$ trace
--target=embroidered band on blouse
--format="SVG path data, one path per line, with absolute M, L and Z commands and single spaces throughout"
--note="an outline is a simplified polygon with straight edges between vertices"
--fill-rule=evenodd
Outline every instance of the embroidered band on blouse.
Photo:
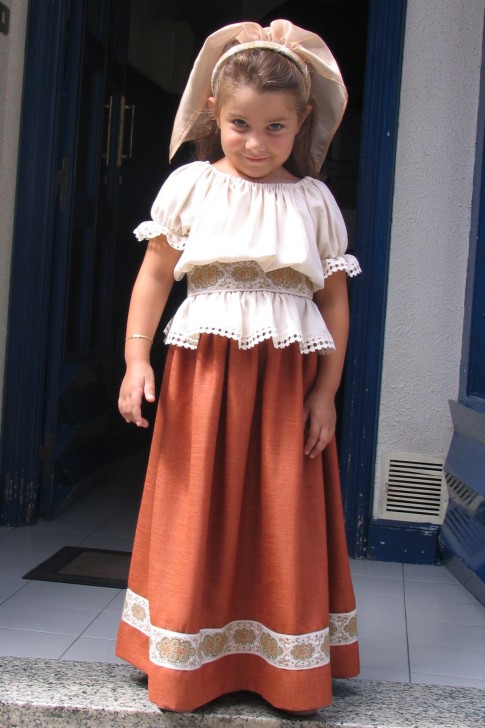
M 187 273 L 188 295 L 193 296 L 202 293 L 208 293 L 220 291 L 247 291 L 264 290 L 313 298 L 313 287 L 309 277 L 292 268 L 282 268 L 266 273 L 256 262 L 250 261 L 231 263 L 224 263 L 216 262 L 195 267 Z

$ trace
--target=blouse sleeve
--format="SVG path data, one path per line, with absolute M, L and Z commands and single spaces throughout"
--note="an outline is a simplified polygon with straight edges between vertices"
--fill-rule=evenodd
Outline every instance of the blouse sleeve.
M 203 170 L 198 163 L 192 163 L 181 167 L 174 171 L 163 184 L 151 208 L 151 220 L 142 222 L 133 232 L 139 241 L 165 235 L 170 245 L 178 250 L 183 250 L 196 212 L 203 200 L 203 195 L 196 184 Z
M 325 279 L 337 271 L 345 271 L 349 277 L 357 276 L 361 271 L 357 258 L 353 255 L 346 252 L 348 244 L 347 229 L 340 209 L 333 195 L 324 183 L 318 183 L 321 194 L 317 223 L 318 247 Z

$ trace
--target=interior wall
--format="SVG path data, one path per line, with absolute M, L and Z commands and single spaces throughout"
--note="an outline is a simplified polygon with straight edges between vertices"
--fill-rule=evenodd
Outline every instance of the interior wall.
M 377 492 L 380 496 L 380 462 L 383 451 L 400 451 L 445 457 L 453 432 L 447 400 L 457 398 L 458 392 L 474 166 L 485 0 L 408 0 L 403 68 L 391 243 L 391 252 L 376 471 Z
M 134 0 L 131 7 L 130 24 L 129 63 L 148 78 L 170 93 L 181 94 L 192 66 L 192 62 L 202 43 L 208 35 L 222 25 L 260 17 L 278 4 L 276 0 L 235 0 L 229 5 L 223 0 L 206 0 L 196 6 L 189 0 L 166 0 L 162 3 L 157 0 Z
M 267 14 L 281 4 L 281 0 L 243 0 L 242 7 L 242 13 L 241 20 L 258 20 Z
M 5 357 L 6 347 L 11 255 L 13 233 L 19 135 L 25 42 L 28 0 L 2 0 L 10 11 L 10 22 L 8 35 L 0 34 L 0 214 L 0 388 L 0 412 L 2 407 Z
M 167 20 L 167 9 L 165 4 L 155 3 L 151 0 L 138 0 L 131 5 L 128 62 L 137 70 L 168 92 L 178 94 L 182 92 L 191 67 L 192 59 L 195 52 L 195 37 L 190 25 L 184 20 Z

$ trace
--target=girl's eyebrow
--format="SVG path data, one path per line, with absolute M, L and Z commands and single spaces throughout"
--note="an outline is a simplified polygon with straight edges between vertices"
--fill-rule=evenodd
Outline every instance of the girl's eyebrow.
M 266 124 L 272 124 L 276 123 L 287 122 L 290 117 L 282 116 L 276 118 L 270 119 L 264 122 Z M 246 114 L 241 114 L 236 111 L 231 111 L 227 114 L 230 118 L 241 119 L 247 119 Z

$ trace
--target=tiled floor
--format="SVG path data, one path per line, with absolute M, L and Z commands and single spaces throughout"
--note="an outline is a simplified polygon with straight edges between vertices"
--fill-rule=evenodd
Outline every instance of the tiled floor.
M 64 546 L 84 545 L 99 548 L 130 550 L 142 484 L 143 466 L 139 458 L 112 469 L 94 491 L 75 504 L 56 521 L 39 523 L 29 528 L 0 528 L 0 655 L 82 661 L 120 662 L 114 655 L 115 638 L 123 601 L 123 591 L 115 589 L 23 580 L 22 575 Z M 485 608 L 443 567 L 405 565 L 383 562 L 351 561 L 358 608 L 362 668 L 361 677 L 394 681 L 485 688 Z

